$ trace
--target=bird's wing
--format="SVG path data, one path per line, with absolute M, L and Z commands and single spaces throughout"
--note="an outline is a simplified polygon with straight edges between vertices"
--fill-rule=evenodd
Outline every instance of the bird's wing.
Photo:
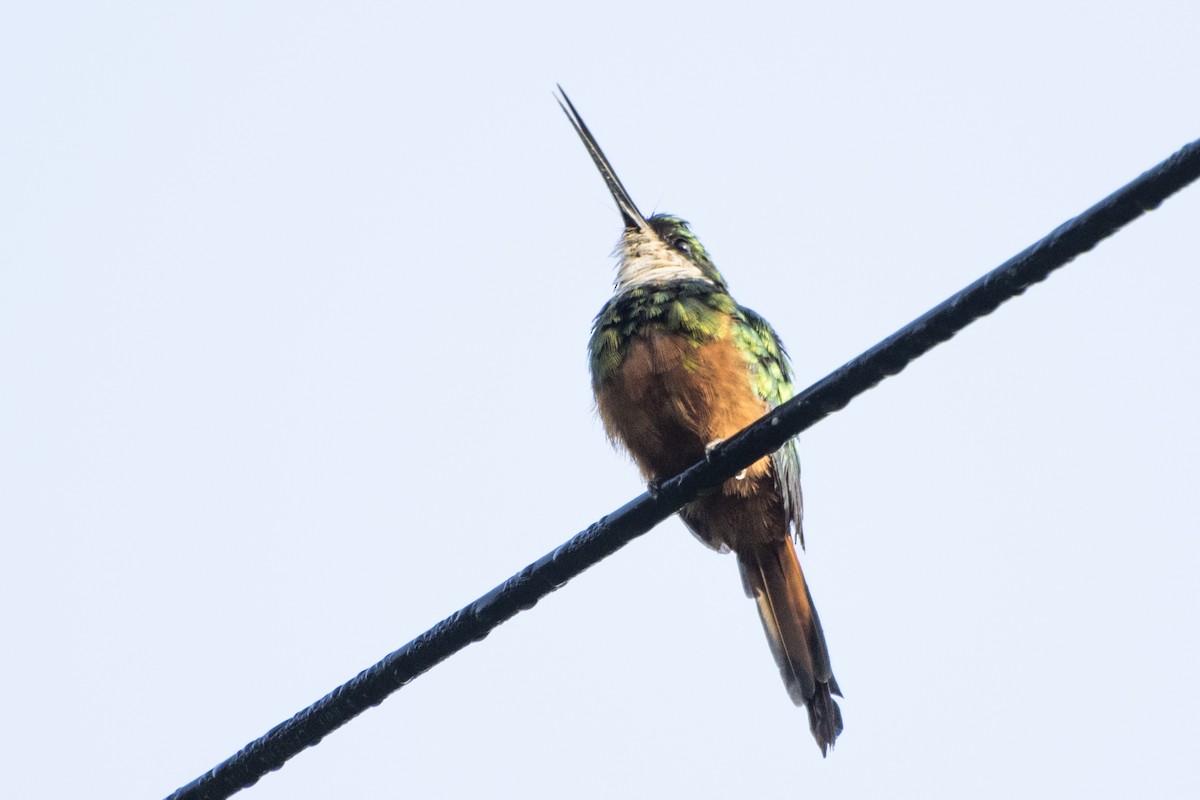
M 754 391 L 773 409 L 793 396 L 792 369 L 782 342 L 767 321 L 749 308 L 739 307 L 740 314 L 735 327 L 735 334 L 746 358 Z M 802 515 L 803 507 L 800 479 L 800 466 L 795 440 L 791 439 L 771 456 L 773 470 L 792 532 L 803 547 Z

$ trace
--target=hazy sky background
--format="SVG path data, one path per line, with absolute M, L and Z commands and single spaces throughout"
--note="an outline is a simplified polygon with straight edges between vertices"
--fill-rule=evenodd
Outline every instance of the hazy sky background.
M 5 797 L 160 798 L 643 490 L 635 468 L 610 448 L 593 413 L 584 351 L 592 317 L 610 293 L 619 218 L 601 180 L 550 93 L 562 82 L 641 207 L 688 217 L 740 299 L 775 324 L 807 385 L 1200 135 L 1200 4 L 1182 1 L 1129 3 L 589 4 L 13 3 L 0 16 L 0 667 L 8 698 L 0 731 Z M 784 691 L 732 559 L 711 554 L 672 520 L 240 794 L 254 800 L 346 797 L 1179 797 L 1200 795 L 1198 450 L 1200 188 L 1195 186 L 803 436 L 809 577 L 845 697 L 846 732 L 825 761 Z

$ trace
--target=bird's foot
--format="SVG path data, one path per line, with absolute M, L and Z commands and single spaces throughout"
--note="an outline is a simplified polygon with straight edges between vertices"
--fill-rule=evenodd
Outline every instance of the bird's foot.
M 651 479 L 647 484 L 647 493 L 651 499 L 657 499 L 661 488 L 661 481 Z
M 724 443 L 725 440 L 719 438 L 713 440 L 706 445 L 705 450 L 705 456 L 706 460 L 711 461 L 710 457 L 713 450 L 718 446 Z M 733 480 L 740 481 L 744 481 L 747 476 L 747 470 L 743 469 L 733 477 Z
M 724 443 L 725 439 L 718 438 L 709 442 L 705 447 L 705 456 L 706 460 L 711 460 L 711 454 L 719 445 Z

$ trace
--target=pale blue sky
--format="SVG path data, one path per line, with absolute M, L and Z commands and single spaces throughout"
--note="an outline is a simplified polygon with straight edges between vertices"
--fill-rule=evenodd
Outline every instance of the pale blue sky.
M 6 797 L 162 797 L 642 490 L 635 468 L 609 447 L 593 414 L 584 353 L 591 317 L 608 296 L 620 217 L 551 93 L 562 82 L 641 207 L 688 217 L 741 301 L 770 319 L 791 349 L 801 386 L 810 383 L 1199 135 L 1200 5 L 1179 2 L 1089 3 L 634 4 L 411 7 L 384 3 L 41 3 L 6 9 L 0 20 L 0 618 L 8 699 L 0 739 Z M 846 732 L 824 762 L 784 691 L 731 558 L 712 555 L 672 520 L 242 793 L 249 800 L 366 797 L 1175 797 L 1199 795 L 1200 703 L 1197 379 L 1200 375 L 1200 187 L 1193 188 L 803 436 L 809 575 L 845 698 Z

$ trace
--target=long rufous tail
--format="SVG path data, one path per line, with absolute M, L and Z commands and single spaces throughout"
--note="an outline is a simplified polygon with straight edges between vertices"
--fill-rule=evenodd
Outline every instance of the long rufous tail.
M 795 704 L 807 706 L 811 731 L 824 756 L 842 730 L 841 711 L 831 695 L 842 695 L 832 674 L 828 652 L 820 622 L 809 592 L 791 538 L 786 538 L 762 544 L 744 545 L 736 551 L 747 595 L 755 599 L 770 646 L 789 694 Z

